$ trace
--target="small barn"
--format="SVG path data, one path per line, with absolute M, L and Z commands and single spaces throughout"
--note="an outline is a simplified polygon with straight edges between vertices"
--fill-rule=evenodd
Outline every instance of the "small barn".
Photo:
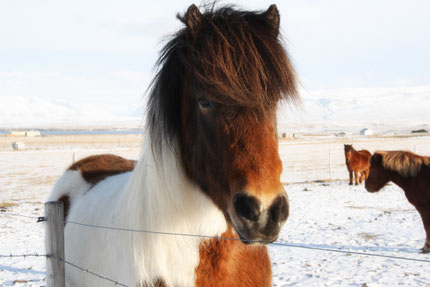
M 374 133 L 371 129 L 365 128 L 360 131 L 360 135 L 374 135 Z
M 25 150 L 25 143 L 23 142 L 17 141 L 12 143 L 12 148 L 15 150 Z

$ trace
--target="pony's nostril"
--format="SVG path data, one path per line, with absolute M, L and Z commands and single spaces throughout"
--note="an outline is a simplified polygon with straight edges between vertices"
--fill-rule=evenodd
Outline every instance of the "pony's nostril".
M 234 196 L 233 203 L 236 214 L 247 219 L 251 221 L 257 221 L 260 215 L 259 206 L 259 204 L 256 198 L 251 196 L 247 196 L 243 194 L 239 194 Z
M 278 196 L 273 203 L 270 208 L 270 215 L 273 221 L 276 222 L 283 222 L 287 219 L 289 211 L 288 202 L 286 197 L 284 196 Z

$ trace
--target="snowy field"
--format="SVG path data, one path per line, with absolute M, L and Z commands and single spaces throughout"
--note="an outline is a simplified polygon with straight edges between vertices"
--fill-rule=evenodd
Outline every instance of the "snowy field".
M 430 286 L 430 263 L 389 258 L 358 255 L 353 252 L 411 258 L 430 261 L 430 255 L 419 253 L 424 243 L 425 234 L 418 214 L 405 198 L 402 190 L 392 184 L 380 192 L 373 194 L 367 193 L 363 186 L 349 186 L 347 182 L 348 175 L 344 164 L 343 143 L 352 143 L 356 149 L 365 148 L 372 152 L 379 149 L 406 149 L 425 155 L 430 155 L 430 137 L 392 138 L 326 138 L 285 141 L 280 143 L 280 153 L 285 168 L 281 177 L 290 198 L 291 214 L 276 245 L 269 245 L 273 268 L 273 286 Z M 24 151 L 0 151 L 0 255 L 44 254 L 44 223 L 36 223 L 36 218 L 43 215 L 43 204 L 58 176 L 72 163 L 73 157 L 77 160 L 91 154 L 110 152 L 131 159 L 136 159 L 139 152 L 138 144 L 125 146 L 112 144 L 106 145 L 48 145 Z M 0 286 L 45 286 L 45 257 L 8 258 L 0 258 Z M 316 250 L 311 248 L 339 249 L 347 252 L 343 253 Z M 24 217 L 11 214 L 28 216 Z

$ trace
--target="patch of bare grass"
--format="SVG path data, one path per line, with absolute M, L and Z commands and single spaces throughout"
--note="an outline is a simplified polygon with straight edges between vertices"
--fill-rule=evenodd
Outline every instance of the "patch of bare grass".
M 22 181 L 24 181 L 32 185 L 53 185 L 59 176 L 52 176 L 36 176 L 27 178 Z
M 2 201 L 0 204 L 0 211 L 5 211 L 13 207 L 19 205 L 16 203 L 12 202 Z
M 369 233 L 364 232 L 359 234 L 357 234 L 361 237 L 366 240 L 372 240 L 377 238 L 381 235 Z
M 385 214 L 389 214 L 397 212 L 414 212 L 417 210 L 413 208 L 401 209 L 384 209 L 379 207 L 363 206 L 359 206 L 349 205 L 344 207 L 347 207 L 345 208 L 358 209 L 364 209 L 382 211 L 384 215 Z

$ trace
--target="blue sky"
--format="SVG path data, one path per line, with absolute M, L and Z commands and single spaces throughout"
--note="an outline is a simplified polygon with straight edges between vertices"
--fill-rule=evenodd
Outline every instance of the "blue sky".
M 98 0 L 84 1 L 35 0 L 31 1 L 1 0 L 0 5 L 0 100 L 13 97 L 37 97 L 65 103 L 86 103 L 90 105 L 102 104 L 128 112 L 136 107 L 144 104 L 142 97 L 153 74 L 153 66 L 165 38 L 179 28 L 181 24 L 175 17 L 177 12 L 184 12 L 193 1 L 102 1 Z M 304 89 L 308 91 L 326 89 L 357 88 L 386 88 L 430 85 L 430 16 L 430 1 L 424 0 L 310 0 L 264 1 L 247 0 L 243 1 L 221 1 L 221 3 L 233 3 L 244 8 L 264 10 L 272 3 L 276 3 L 281 13 L 281 26 L 287 39 L 287 46 Z

